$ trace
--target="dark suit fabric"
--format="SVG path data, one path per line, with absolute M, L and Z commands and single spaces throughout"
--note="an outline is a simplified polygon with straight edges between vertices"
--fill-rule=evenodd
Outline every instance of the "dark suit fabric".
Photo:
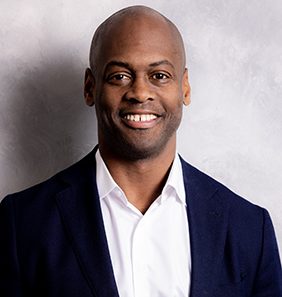
M 6 197 L 2 202 L 0 208 L 0 297 L 117 297 L 118 293 L 113 273 L 102 217 L 95 176 L 95 150 L 79 162 L 48 180 L 27 190 Z M 187 212 L 190 232 L 192 267 L 190 297 L 282 297 L 282 272 L 273 227 L 267 211 L 244 200 L 214 180 L 182 160 L 184 181 L 186 190 Z

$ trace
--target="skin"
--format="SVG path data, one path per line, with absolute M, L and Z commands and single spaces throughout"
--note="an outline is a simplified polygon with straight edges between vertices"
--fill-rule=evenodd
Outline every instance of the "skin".
M 113 178 L 126 194 L 128 200 L 144 214 L 151 204 L 160 194 L 165 183 L 175 155 L 176 145 L 176 132 L 181 121 L 183 104 L 188 105 L 190 101 L 190 88 L 188 80 L 188 73 L 185 67 L 185 54 L 182 39 L 176 27 L 171 22 L 154 10 L 143 6 L 134 6 L 122 10 L 113 15 L 98 28 L 94 36 L 91 48 L 90 59 L 91 68 L 86 69 L 84 94 L 86 102 L 89 106 L 95 105 L 98 125 L 98 138 L 101 155 Z

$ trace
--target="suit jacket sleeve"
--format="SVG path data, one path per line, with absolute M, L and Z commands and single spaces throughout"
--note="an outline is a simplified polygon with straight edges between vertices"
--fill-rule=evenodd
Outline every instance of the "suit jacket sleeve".
M 17 247 L 16 243 L 17 239 L 15 221 L 15 214 L 13 211 L 13 199 L 4 199 L 0 205 L 0 297 L 22 297 L 21 289 L 20 272 L 19 264 L 17 254 Z
M 252 297 L 264 297 L 271 296 L 282 297 L 282 275 L 281 266 L 279 258 L 279 254 L 277 245 L 273 226 L 268 212 L 264 209 L 264 215 L 263 238 L 262 247 L 259 266 L 258 267 L 257 274 L 254 287 Z

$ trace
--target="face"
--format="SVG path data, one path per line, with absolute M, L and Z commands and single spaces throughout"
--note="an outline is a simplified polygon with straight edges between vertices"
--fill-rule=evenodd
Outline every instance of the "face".
M 86 102 L 90 105 L 95 104 L 98 124 L 99 145 L 100 149 L 109 150 L 118 157 L 131 160 L 137 160 L 156 156 L 163 150 L 175 147 L 176 137 L 176 132 L 181 120 L 183 103 L 189 104 L 190 89 L 187 72 L 184 66 L 183 55 L 176 43 L 171 30 L 164 21 L 160 24 L 153 19 L 139 20 L 124 20 L 105 34 L 99 52 L 99 57 L 92 72 L 88 69 L 86 73 L 85 92 Z

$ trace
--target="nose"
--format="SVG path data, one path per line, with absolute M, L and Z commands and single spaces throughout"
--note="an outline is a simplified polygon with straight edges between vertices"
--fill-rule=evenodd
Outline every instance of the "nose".
M 136 77 L 132 83 L 129 89 L 125 95 L 125 99 L 132 102 L 138 103 L 142 103 L 148 100 L 154 100 L 154 97 L 152 87 L 149 80 L 145 77 Z

